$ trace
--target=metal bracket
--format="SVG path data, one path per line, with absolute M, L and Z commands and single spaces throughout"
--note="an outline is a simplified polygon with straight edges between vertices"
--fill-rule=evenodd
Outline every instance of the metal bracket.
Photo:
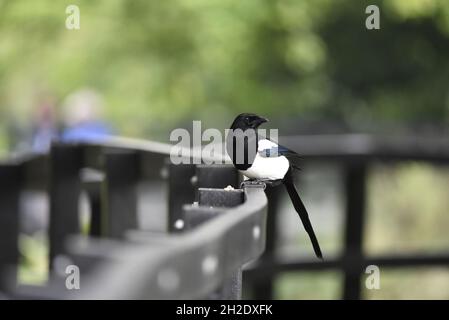
M 240 188 L 243 189 L 244 187 L 248 188 L 249 187 L 258 187 L 262 186 L 264 191 L 268 185 L 268 187 L 274 187 L 279 185 L 283 182 L 282 181 L 281 179 L 275 180 L 261 179 L 257 179 L 255 180 L 248 180 L 244 181 L 240 184 Z
M 240 184 L 240 188 L 242 189 L 247 188 L 257 188 L 262 187 L 264 191 L 266 188 L 266 184 L 264 181 L 260 180 L 246 180 L 248 181 L 244 181 Z

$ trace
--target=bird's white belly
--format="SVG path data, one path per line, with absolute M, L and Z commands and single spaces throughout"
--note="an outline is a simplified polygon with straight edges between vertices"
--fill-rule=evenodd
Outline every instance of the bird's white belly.
M 289 162 L 287 158 L 283 156 L 270 158 L 268 157 L 262 157 L 257 154 L 251 167 L 246 170 L 240 170 L 240 172 L 248 178 L 255 179 L 268 179 L 272 180 L 283 179 L 289 168 Z

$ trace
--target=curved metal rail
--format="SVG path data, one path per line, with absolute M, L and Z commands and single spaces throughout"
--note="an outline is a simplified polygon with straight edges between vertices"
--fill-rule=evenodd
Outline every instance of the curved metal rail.
M 220 215 L 185 233 L 172 235 L 160 235 L 143 232 L 131 232 L 127 237 L 127 242 L 92 241 L 75 240 L 68 251 L 77 256 L 98 256 L 107 252 L 107 257 L 90 274 L 83 278 L 83 287 L 67 298 L 96 299 L 188 299 L 205 297 L 219 286 L 244 264 L 256 258 L 263 252 L 265 244 L 265 231 L 267 204 L 267 199 L 262 187 L 244 189 L 245 199 L 243 204 L 233 208 L 225 208 Z M 215 192 L 226 192 L 221 189 Z

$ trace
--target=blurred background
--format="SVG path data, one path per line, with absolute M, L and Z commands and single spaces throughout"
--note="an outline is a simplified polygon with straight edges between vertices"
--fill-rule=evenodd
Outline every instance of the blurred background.
M 0 0 L 0 153 L 3 158 L 22 151 L 45 152 L 53 139 L 98 139 L 110 133 L 165 142 L 174 128 L 191 128 L 192 120 L 201 120 L 204 127 L 226 129 L 239 112 L 254 112 L 270 118 L 269 128 L 280 128 L 280 135 L 363 133 L 389 135 L 421 135 L 449 136 L 449 2 L 445 0 L 390 0 L 386 1 L 324 0 L 221 0 L 177 0 L 157 1 L 139 0 L 65 1 L 37 0 Z M 398 164 L 379 164 L 369 169 L 365 249 L 366 254 L 379 254 L 447 251 L 449 247 L 449 168 L 416 162 Z M 338 255 L 342 249 L 343 203 L 341 169 L 331 163 L 305 163 L 300 175 L 300 188 L 326 255 Z M 449 268 L 408 268 L 390 270 L 381 268 L 381 290 L 364 290 L 363 297 L 369 299 L 449 299 Z M 341 295 L 341 276 L 339 272 L 284 272 L 275 278 L 275 299 L 338 299 Z M 285 201 L 278 225 L 280 238 L 276 242 L 276 254 L 288 259 L 312 254 L 308 240 L 289 202 Z M 44 282 L 46 262 L 42 258 L 47 250 L 42 236 L 31 225 L 21 241 L 24 258 L 20 276 L 23 283 Z M 367 30 L 365 7 L 374 3 L 380 7 L 380 30 Z M 80 30 L 66 30 L 66 7 L 72 3 L 80 7 Z M 35 218 L 45 224 L 46 202 L 35 195 L 25 195 L 42 214 Z

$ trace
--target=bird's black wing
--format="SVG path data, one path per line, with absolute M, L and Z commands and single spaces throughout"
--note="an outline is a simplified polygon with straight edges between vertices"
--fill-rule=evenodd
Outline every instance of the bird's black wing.
M 290 162 L 290 166 L 296 170 L 300 170 L 299 164 L 298 162 L 302 159 L 300 155 L 294 151 L 291 150 L 283 146 L 277 144 L 277 146 L 257 151 L 261 157 L 274 157 L 285 156 Z M 271 142 L 276 143 L 274 142 L 270 140 Z
M 278 146 L 267 149 L 260 150 L 259 153 L 262 157 L 270 157 L 287 156 L 299 156 L 296 152 L 289 150 L 289 149 L 279 145 Z
M 259 155 L 263 157 L 278 157 L 278 156 L 295 157 L 300 158 L 300 155 L 294 151 L 291 150 L 284 146 L 280 145 L 276 142 L 269 139 L 264 138 L 263 140 L 267 140 L 276 145 L 277 146 L 273 146 L 270 148 L 264 149 L 259 151 Z

